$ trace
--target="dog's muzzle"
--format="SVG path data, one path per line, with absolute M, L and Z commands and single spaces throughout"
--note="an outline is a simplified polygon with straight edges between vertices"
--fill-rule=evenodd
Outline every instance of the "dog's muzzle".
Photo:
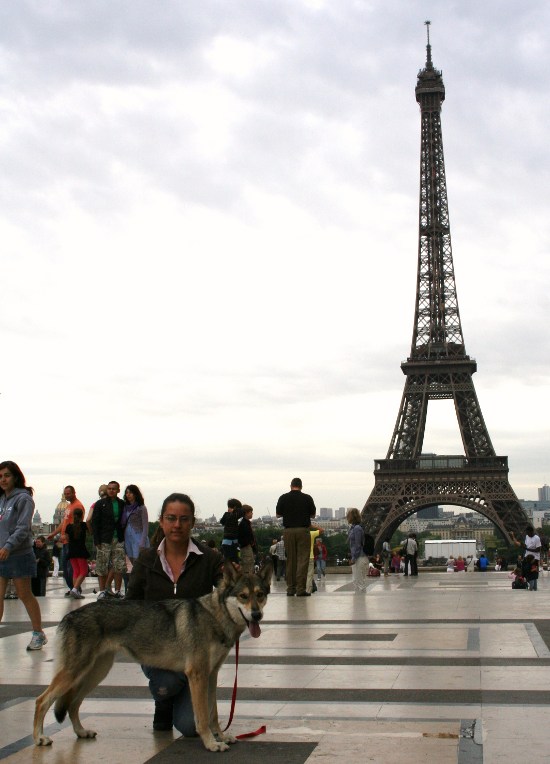
M 262 612 L 257 610 L 252 611 L 250 616 L 250 620 L 248 620 L 239 607 L 239 611 L 241 614 L 248 627 L 250 635 L 254 638 L 258 638 L 261 634 L 261 630 L 259 624 L 263 616 Z

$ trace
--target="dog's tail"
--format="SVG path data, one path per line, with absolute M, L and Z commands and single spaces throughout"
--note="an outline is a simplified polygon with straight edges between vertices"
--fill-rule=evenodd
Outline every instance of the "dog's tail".
M 69 692 L 57 699 L 54 706 L 54 714 L 56 719 L 59 723 L 63 722 L 67 714 L 68 709 L 72 700 L 73 694 L 72 692 Z

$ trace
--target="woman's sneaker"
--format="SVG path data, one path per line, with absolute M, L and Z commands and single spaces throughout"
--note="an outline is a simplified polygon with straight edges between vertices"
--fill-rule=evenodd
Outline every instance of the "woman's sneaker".
M 48 642 L 47 638 L 44 632 L 38 631 L 33 631 L 31 640 L 27 648 L 28 651 L 32 651 L 39 650 Z

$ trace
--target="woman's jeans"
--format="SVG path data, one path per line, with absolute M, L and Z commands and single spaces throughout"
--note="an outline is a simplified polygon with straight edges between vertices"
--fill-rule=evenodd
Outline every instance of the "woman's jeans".
M 325 576 L 326 562 L 326 561 L 320 558 L 316 560 L 316 565 L 317 575 L 320 580 L 322 576 Z
M 68 556 L 69 552 L 69 544 L 63 544 L 61 552 L 61 562 L 63 570 L 63 576 L 68 588 L 72 590 L 73 584 L 73 576 L 72 567 Z
M 195 722 L 190 691 L 187 678 L 184 673 L 155 668 L 142 664 L 142 670 L 149 681 L 149 689 L 155 701 L 173 700 L 173 725 L 184 737 L 192 737 L 196 735 Z

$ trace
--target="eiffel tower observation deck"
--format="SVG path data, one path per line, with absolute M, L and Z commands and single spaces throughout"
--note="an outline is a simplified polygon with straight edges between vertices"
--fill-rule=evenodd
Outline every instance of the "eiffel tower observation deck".
M 375 461 L 375 484 L 362 512 L 363 524 L 376 539 L 377 547 L 410 515 L 425 507 L 439 504 L 456 505 L 477 511 L 493 522 L 503 538 L 509 542 L 511 533 L 522 539 L 528 520 L 509 482 L 507 456 L 496 456 L 479 404 L 472 378 L 477 369 L 476 361 L 467 355 L 462 330 L 456 288 L 452 252 L 441 122 L 441 106 L 446 96 L 442 73 L 433 66 L 429 30 L 430 22 L 426 22 L 427 28 L 426 64 L 419 73 L 415 92 L 421 113 L 421 139 L 418 261 L 415 317 L 410 355 L 401 365 L 406 381 L 397 419 L 386 458 Z M 422 451 L 429 400 L 453 399 L 464 451 L 462 455 L 423 456 Z

